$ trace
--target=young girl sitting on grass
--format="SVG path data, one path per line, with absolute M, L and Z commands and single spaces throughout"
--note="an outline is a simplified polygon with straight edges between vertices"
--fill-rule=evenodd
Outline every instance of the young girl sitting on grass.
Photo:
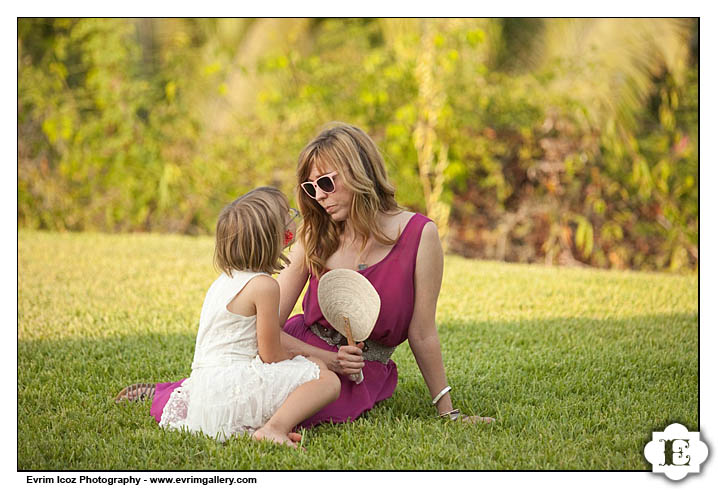
M 278 283 L 270 274 L 278 271 L 287 260 L 281 251 L 289 244 L 296 228 L 294 221 L 298 213 L 289 207 L 286 197 L 276 189 L 262 186 L 242 196 L 227 206 L 220 214 L 216 228 L 215 263 L 222 273 L 208 290 L 201 313 L 191 376 L 173 392 L 163 410 L 160 425 L 173 429 L 201 432 L 223 441 L 236 433 L 251 433 L 256 440 L 266 439 L 296 447 L 301 437 L 291 429 L 339 397 L 340 381 L 319 359 L 293 356 L 280 344 L 279 305 L 280 291 Z

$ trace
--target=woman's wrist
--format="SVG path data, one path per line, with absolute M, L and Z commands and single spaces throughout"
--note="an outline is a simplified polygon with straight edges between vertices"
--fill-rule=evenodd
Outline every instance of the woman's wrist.
M 331 371 L 338 373 L 337 368 L 338 370 L 337 354 L 334 352 L 321 349 L 318 348 L 307 354 L 320 359 L 327 367 Z
M 329 357 L 325 362 L 330 370 L 337 374 L 342 375 L 343 373 L 340 366 L 338 356 L 338 352 L 332 352 L 328 351 Z

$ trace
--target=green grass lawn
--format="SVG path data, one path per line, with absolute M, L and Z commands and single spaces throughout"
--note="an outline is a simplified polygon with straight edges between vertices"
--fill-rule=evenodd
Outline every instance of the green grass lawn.
M 392 357 L 399 366 L 399 384 L 394 395 L 352 424 L 321 426 L 305 432 L 306 453 L 240 437 L 224 445 L 206 437 L 161 430 L 149 413 L 149 403 L 115 405 L 112 397 L 126 384 L 142 381 L 174 381 L 189 375 L 199 314 L 206 290 L 217 275 L 212 266 L 213 238 L 151 235 L 59 234 L 19 231 L 18 366 L 18 470 L 71 469 L 75 470 L 186 469 L 239 470 L 310 469 L 524 469 L 651 470 L 642 453 L 652 433 L 678 421 L 692 431 L 698 430 L 698 277 L 504 264 L 447 257 L 437 320 L 454 405 L 465 412 L 498 418 L 492 426 L 472 426 L 436 419 L 428 392 L 407 344 L 400 346 Z

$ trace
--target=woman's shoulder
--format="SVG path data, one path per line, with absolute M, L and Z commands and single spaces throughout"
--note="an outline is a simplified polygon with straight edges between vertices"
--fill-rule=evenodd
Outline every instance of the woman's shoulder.
M 415 212 L 407 210 L 402 209 L 392 216 L 394 216 L 407 224 L 412 221 L 416 221 L 423 224 L 425 223 L 432 222 L 433 224 L 433 221 L 425 215 L 419 212 Z
M 391 233 L 387 233 L 390 236 L 394 235 L 394 239 L 399 239 L 404 232 L 412 223 L 420 223 L 422 225 L 430 220 L 425 216 L 420 213 L 410 211 L 401 209 L 394 214 L 390 214 L 387 222 L 384 228 Z
M 434 222 L 429 218 L 421 213 L 417 212 L 404 211 L 399 215 L 396 216 L 401 218 L 401 230 L 406 230 L 411 226 L 413 231 L 412 234 L 422 236 L 422 237 L 427 234 L 438 234 L 437 228 Z
M 434 222 L 428 218 L 424 217 L 425 219 L 421 233 L 421 242 L 420 246 L 425 245 L 428 243 L 433 244 L 440 244 L 440 238 L 438 228 Z
M 436 250 L 437 243 L 440 248 L 440 239 L 437 225 L 429 217 L 417 212 L 415 213 L 407 211 L 404 217 L 406 221 L 402 229 L 401 237 L 405 243 L 409 244 L 416 249 L 427 249 Z

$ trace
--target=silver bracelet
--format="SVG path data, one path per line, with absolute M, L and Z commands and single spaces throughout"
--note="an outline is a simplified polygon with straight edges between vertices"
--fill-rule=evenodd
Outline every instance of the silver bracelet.
M 439 400 L 447 393 L 451 390 L 451 387 L 447 385 L 445 388 L 440 391 L 432 401 L 432 405 L 436 405 Z

